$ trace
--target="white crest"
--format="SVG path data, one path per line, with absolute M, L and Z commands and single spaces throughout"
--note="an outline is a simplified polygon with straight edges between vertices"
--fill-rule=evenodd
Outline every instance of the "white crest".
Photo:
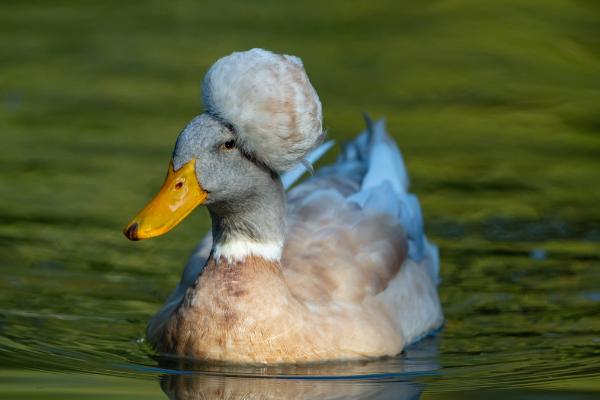
M 300 59 L 294 56 L 277 54 L 261 49 L 253 49 L 245 52 L 235 52 L 218 60 L 208 71 L 203 81 L 202 90 L 203 101 L 207 112 L 232 125 L 239 139 L 240 146 L 272 169 L 280 173 L 296 165 L 306 154 L 319 145 L 323 138 L 322 121 L 322 107 L 317 94 L 310 82 Z

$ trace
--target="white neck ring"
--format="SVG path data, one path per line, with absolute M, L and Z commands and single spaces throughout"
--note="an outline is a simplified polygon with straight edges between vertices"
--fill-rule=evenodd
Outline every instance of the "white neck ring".
M 278 261 L 281 259 L 283 243 L 279 242 L 257 242 L 249 239 L 235 238 L 223 243 L 217 243 L 213 246 L 212 253 L 212 257 L 216 260 L 223 258 L 230 262 L 236 261 L 240 261 L 250 256 L 260 257 L 272 261 Z

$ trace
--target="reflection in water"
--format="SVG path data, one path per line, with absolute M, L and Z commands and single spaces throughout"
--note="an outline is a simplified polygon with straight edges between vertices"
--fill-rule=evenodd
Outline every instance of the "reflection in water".
M 160 377 L 161 388 L 170 399 L 184 400 L 209 399 L 419 399 L 423 385 L 414 381 L 413 378 L 434 373 L 437 368 L 437 338 L 428 338 L 408 348 L 400 357 L 362 362 L 328 363 L 324 364 L 279 366 L 245 366 L 219 365 L 172 359 L 160 359 L 160 367 L 171 371 Z
M 418 399 L 422 390 L 420 386 L 409 381 L 401 381 L 397 380 L 388 382 L 364 380 L 362 381 L 340 380 L 272 379 L 258 378 L 215 376 L 201 375 L 168 375 L 161 379 L 161 387 L 170 399 L 177 400 L 232 399 L 403 399 Z

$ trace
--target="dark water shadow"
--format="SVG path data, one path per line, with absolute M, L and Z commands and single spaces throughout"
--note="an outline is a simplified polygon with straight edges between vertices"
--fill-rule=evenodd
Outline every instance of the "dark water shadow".
M 425 385 L 416 378 L 437 374 L 439 367 L 437 359 L 437 338 L 428 338 L 410 347 L 401 356 L 370 361 L 281 366 L 239 366 L 199 362 L 187 360 L 161 358 L 158 363 L 163 373 L 160 377 L 160 386 L 169 399 L 185 400 L 212 399 L 419 399 Z

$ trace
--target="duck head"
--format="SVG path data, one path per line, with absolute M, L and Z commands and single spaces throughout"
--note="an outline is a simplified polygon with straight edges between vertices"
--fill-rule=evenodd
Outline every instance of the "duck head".
M 217 61 L 207 72 L 202 85 L 203 101 L 207 112 L 193 119 L 178 137 L 165 181 L 159 192 L 122 231 L 129 240 L 140 240 L 162 235 L 170 230 L 201 204 L 208 205 L 212 216 L 219 215 L 233 214 L 259 201 L 263 192 L 268 191 L 275 181 L 279 182 L 279 174 L 295 165 L 323 139 L 321 106 L 318 96 L 309 81 L 301 61 L 297 57 L 277 54 L 261 49 L 254 49 L 244 52 L 236 52 Z
M 163 185 L 156 195 L 133 219 L 124 229 L 124 234 L 131 240 L 140 240 L 162 235 L 172 229 L 198 206 L 204 204 L 214 209 L 227 208 L 232 212 L 234 208 L 241 207 L 253 198 L 271 178 L 272 172 L 243 152 L 236 143 L 237 138 L 230 127 L 209 114 L 201 114 L 190 122 L 178 137 Z

